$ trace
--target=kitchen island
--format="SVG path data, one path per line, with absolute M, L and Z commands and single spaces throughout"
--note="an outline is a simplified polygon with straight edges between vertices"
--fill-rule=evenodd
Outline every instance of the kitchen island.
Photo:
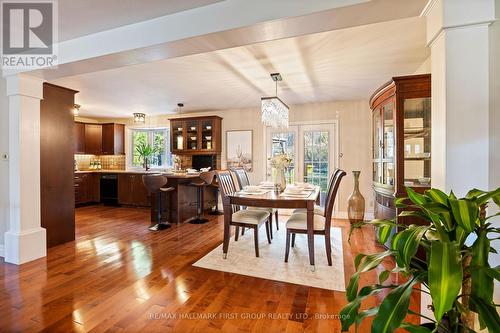
M 189 185 L 193 181 L 200 181 L 199 174 L 176 174 L 153 171 L 129 170 L 90 170 L 86 171 L 75 171 L 75 205 L 102 203 L 106 193 L 106 202 L 123 206 L 142 207 L 151 207 L 151 221 L 156 223 L 157 215 L 156 198 L 155 194 L 150 195 L 142 183 L 142 176 L 146 174 L 164 174 L 168 179 L 167 187 L 175 187 L 174 191 L 162 196 L 162 221 L 168 221 L 172 223 L 180 223 L 188 221 L 197 216 L 197 188 Z M 212 187 L 206 187 L 204 198 L 204 206 L 206 211 L 215 205 L 215 192 Z M 114 192 L 117 199 L 109 201 Z M 116 179 L 116 185 L 109 179 Z

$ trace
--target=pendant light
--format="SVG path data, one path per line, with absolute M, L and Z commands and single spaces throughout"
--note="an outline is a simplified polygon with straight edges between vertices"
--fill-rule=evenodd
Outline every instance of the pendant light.
M 275 96 L 271 97 L 261 97 L 261 119 L 263 124 L 275 128 L 288 128 L 289 124 L 289 108 L 277 95 L 277 87 L 278 81 L 282 81 L 282 76 L 278 73 L 269 74 L 275 83 Z

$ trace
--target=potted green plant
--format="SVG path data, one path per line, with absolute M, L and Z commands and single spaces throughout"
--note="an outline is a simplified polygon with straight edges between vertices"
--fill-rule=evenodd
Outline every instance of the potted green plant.
M 374 316 L 370 332 L 377 333 L 392 332 L 400 327 L 412 333 L 441 332 L 473 332 L 475 315 L 477 313 L 481 329 L 487 328 L 489 332 L 500 332 L 500 318 L 493 300 L 494 280 L 500 281 L 500 266 L 491 268 L 488 261 L 490 252 L 497 253 L 490 243 L 499 239 L 500 229 L 491 223 L 491 218 L 500 214 L 486 215 L 486 206 L 492 202 L 500 206 L 500 188 L 489 192 L 473 189 L 463 198 L 458 199 L 452 192 L 448 195 L 437 189 L 430 189 L 421 194 L 407 187 L 408 198 L 400 198 L 396 200 L 396 206 L 404 210 L 398 215 L 417 217 L 427 221 L 428 225 L 406 225 L 397 224 L 397 220 L 374 220 L 370 222 L 361 222 L 352 226 L 351 232 L 366 224 L 376 226 L 381 243 L 385 243 L 393 230 L 397 230 L 392 239 L 390 248 L 384 252 L 372 254 L 358 254 L 355 258 L 356 272 L 351 278 L 346 291 L 348 303 L 341 311 L 342 331 L 347 331 L 353 324 L 357 327 L 367 317 Z M 410 296 L 413 289 L 430 294 L 434 318 L 429 318 L 409 310 Z M 374 269 L 388 256 L 394 257 L 396 264 L 395 269 L 382 271 L 378 277 L 379 283 L 358 288 L 360 274 Z M 369 296 L 377 294 L 389 290 L 378 307 L 360 310 L 363 300 Z M 403 321 L 408 313 L 419 315 L 432 322 L 432 328 L 410 324 Z M 392 272 L 402 274 L 407 280 L 400 285 L 384 283 Z M 420 247 L 425 251 L 425 258 L 421 259 L 415 255 Z
M 136 151 L 140 158 L 143 162 L 143 166 L 147 172 L 150 168 L 150 163 L 151 159 L 154 155 L 158 153 L 158 149 L 144 142 L 140 142 L 136 148 Z

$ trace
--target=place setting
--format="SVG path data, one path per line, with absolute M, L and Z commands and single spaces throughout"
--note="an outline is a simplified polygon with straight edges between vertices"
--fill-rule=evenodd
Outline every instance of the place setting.
M 295 184 L 291 184 L 287 185 L 285 189 L 280 195 L 281 196 L 286 197 L 301 198 L 305 198 L 309 197 L 316 187 L 314 185 L 306 183 L 302 183 L 296 182 Z

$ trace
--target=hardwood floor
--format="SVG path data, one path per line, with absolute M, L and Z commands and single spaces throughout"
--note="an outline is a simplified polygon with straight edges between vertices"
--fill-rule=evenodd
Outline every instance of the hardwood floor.
M 223 216 L 212 217 L 208 223 L 201 225 L 185 224 L 158 232 L 148 232 L 150 212 L 145 209 L 90 206 L 76 209 L 76 241 L 50 248 L 47 257 L 19 266 L 5 263 L 0 257 L 0 332 L 107 332 L 235 332 L 340 332 L 340 322 L 336 316 L 346 303 L 345 293 L 326 290 L 193 267 L 191 264 L 223 242 Z M 348 244 L 348 221 L 335 221 L 332 225 L 341 227 L 343 232 L 346 281 L 354 271 L 353 258 L 359 252 L 367 253 L 383 250 L 375 244 L 373 231 L 369 229 L 359 230 Z M 374 271 L 362 276 L 360 284 L 377 282 Z M 416 293 L 412 298 L 412 308 L 418 311 L 420 299 Z M 380 296 L 369 299 L 367 306 L 372 308 L 379 300 Z M 360 332 L 369 332 L 369 322 L 362 324 Z M 398 282 L 399 277 L 393 274 L 386 283 Z M 389 267 L 394 264 L 388 259 L 383 265 Z M 285 232 L 285 228 L 280 228 L 279 232 Z M 280 217 L 283 223 L 286 217 Z

